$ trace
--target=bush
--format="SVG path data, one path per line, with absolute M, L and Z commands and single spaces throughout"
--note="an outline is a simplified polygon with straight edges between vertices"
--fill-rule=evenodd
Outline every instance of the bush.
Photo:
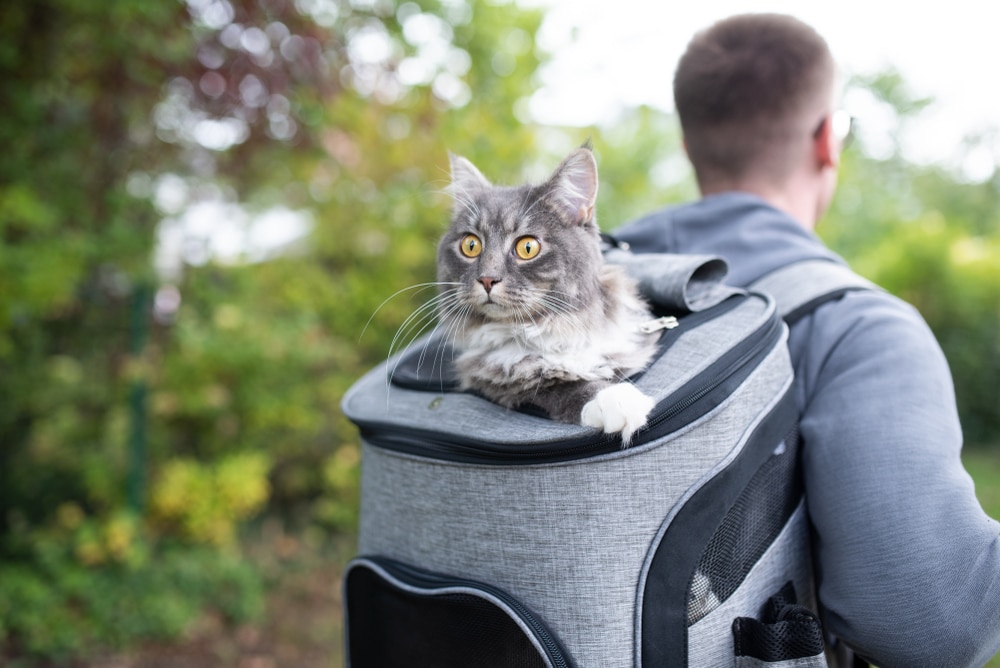
M 941 214 L 931 213 L 919 219 L 897 227 L 856 262 L 857 269 L 918 308 L 934 332 L 950 364 L 954 378 L 957 398 L 966 437 L 972 443 L 994 443 L 1000 431 L 1000 405 L 996 393 L 997 379 L 1000 375 L 1000 240 L 971 235 L 947 224 Z
M 208 549 L 168 548 L 157 550 L 136 564 L 110 563 L 92 567 L 81 564 L 73 555 L 55 550 L 51 544 L 40 550 L 42 558 L 30 563 L 0 563 L 0 644 L 8 648 L 13 658 L 63 660 L 101 650 L 126 647 L 138 641 L 175 639 L 187 631 L 206 611 L 214 611 L 235 624 L 259 619 L 264 610 L 264 582 L 254 566 L 240 559 L 237 554 Z

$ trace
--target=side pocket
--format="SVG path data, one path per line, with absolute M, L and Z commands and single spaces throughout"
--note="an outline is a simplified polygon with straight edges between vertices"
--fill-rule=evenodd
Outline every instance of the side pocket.
M 517 666 L 521 668 L 572 668 L 572 663 L 554 636 L 533 613 L 507 593 L 490 585 L 434 573 L 382 557 L 358 557 L 349 564 L 344 577 L 345 622 L 347 647 L 347 665 L 353 668 L 383 668 L 425 666 L 448 668 Z
M 732 628 L 737 668 L 826 668 L 823 634 L 819 620 L 813 611 L 797 603 L 793 585 L 790 581 L 776 594 L 767 601 L 759 619 L 744 617 L 735 619 Z

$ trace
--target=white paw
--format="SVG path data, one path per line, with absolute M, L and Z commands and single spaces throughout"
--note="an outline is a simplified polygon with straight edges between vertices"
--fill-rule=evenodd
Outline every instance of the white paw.
M 594 398 L 584 406 L 581 412 L 581 425 L 604 429 L 605 433 L 621 432 L 624 446 L 628 446 L 635 431 L 645 425 L 649 413 L 655 405 L 653 399 L 645 395 L 630 383 L 620 383 L 601 390 Z
M 694 576 L 689 591 L 687 607 L 688 620 L 699 620 L 722 604 L 713 590 L 711 579 L 699 569 Z

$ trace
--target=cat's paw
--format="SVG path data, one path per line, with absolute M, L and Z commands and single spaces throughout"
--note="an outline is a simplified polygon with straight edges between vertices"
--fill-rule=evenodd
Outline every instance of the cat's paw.
M 645 424 L 649 413 L 655 405 L 653 399 L 645 395 L 630 383 L 618 383 L 602 390 L 582 408 L 580 419 L 582 425 L 603 429 L 605 433 L 621 432 L 624 447 L 628 446 L 634 433 Z

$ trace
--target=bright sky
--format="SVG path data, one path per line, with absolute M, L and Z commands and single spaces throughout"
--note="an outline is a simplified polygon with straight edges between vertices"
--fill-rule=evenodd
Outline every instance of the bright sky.
M 617 108 L 645 104 L 672 110 L 671 82 L 675 65 L 692 34 L 722 17 L 745 12 L 778 12 L 792 14 L 816 28 L 826 39 L 845 74 L 869 74 L 894 65 L 917 94 L 932 96 L 938 101 L 908 139 L 908 157 L 919 160 L 955 161 L 959 142 L 967 133 L 1000 127 L 1000 53 L 997 32 L 1000 27 L 1000 4 L 981 0 L 950 0 L 946 2 L 912 2 L 868 0 L 813 2 L 786 0 L 705 0 L 681 3 L 670 0 L 519 0 L 524 5 L 550 8 L 539 36 L 540 46 L 555 54 L 554 62 L 542 73 L 542 88 L 532 100 L 531 111 L 538 121 L 582 125 L 613 119 Z M 863 100 L 848 100 L 844 104 L 869 133 L 888 132 L 884 119 Z M 987 174 L 1000 160 L 1000 142 L 964 160 L 968 175 Z

